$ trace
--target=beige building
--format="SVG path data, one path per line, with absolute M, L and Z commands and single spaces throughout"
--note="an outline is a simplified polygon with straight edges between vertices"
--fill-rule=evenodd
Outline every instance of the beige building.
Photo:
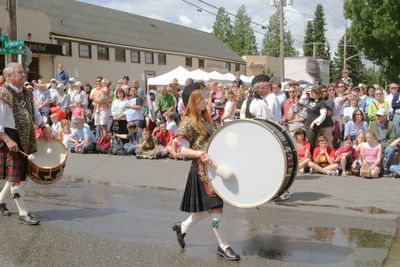
M 329 84 L 329 61 L 322 59 L 316 59 L 308 57 L 288 57 L 284 59 L 285 68 L 284 75 L 285 75 L 284 80 L 303 80 L 313 84 L 319 82 L 325 84 Z M 283 80 L 279 77 L 280 69 L 280 60 L 278 57 L 274 57 L 257 55 L 256 56 L 250 55 L 252 56 L 242 56 L 243 60 L 246 61 L 246 75 L 249 76 L 261 74 L 266 74 L 270 75 L 276 79 Z
M 137 79 L 142 87 L 146 86 L 147 78 L 156 76 L 167 72 L 179 66 L 192 70 L 199 68 L 205 71 L 217 71 L 222 73 L 239 71 L 245 74 L 245 62 L 237 54 L 211 34 L 190 28 L 128 13 L 105 8 L 72 0 L 19 0 L 17 10 L 18 31 L 17 38 L 25 41 L 33 53 L 33 59 L 29 69 L 28 80 L 37 79 L 40 75 L 47 81 L 55 76 L 58 64 L 62 64 L 70 77 L 74 77 L 78 80 L 93 82 L 96 76 L 100 74 L 114 82 L 120 79 L 123 75 L 127 75 L 132 79 Z M 6 29 L 6 18 L 5 1 L 0 1 L 0 27 Z M 0 55 L 0 68 L 4 66 L 4 55 Z M 3 35 L 7 33 L 3 29 Z

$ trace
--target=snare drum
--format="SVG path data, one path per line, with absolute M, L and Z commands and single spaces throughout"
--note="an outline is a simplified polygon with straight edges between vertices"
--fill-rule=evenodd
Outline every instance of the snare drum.
M 256 207 L 276 198 L 289 189 L 297 173 L 298 160 L 295 146 L 289 134 L 279 125 L 271 121 L 245 119 L 232 121 L 218 129 L 211 138 L 207 148 L 207 152 L 210 157 L 216 164 L 227 166 L 234 174 L 228 179 L 223 179 L 216 174 L 216 169 L 207 165 L 207 171 L 208 177 L 212 186 L 218 195 L 225 201 L 237 207 L 248 208 Z
M 30 179 L 36 183 L 44 185 L 51 184 L 61 179 L 63 174 L 66 163 L 67 155 L 67 150 L 63 143 L 56 139 L 49 139 L 41 138 L 37 140 L 37 152 L 32 154 L 35 158 L 29 161 L 28 170 L 28 175 Z

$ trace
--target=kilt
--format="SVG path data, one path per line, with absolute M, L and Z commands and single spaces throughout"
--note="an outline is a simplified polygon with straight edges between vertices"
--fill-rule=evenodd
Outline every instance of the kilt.
M 4 142 L 0 141 L 0 180 L 6 180 L 12 182 L 18 182 L 27 180 L 28 166 L 28 161 L 27 157 L 18 152 L 10 152 L 7 146 Z M 15 141 L 18 145 L 19 149 L 21 149 L 21 144 L 16 130 L 7 128 L 5 131 L 10 138 Z
M 197 212 L 206 211 L 211 209 L 223 207 L 223 200 L 218 196 L 211 196 L 207 194 L 205 187 L 198 173 L 198 167 L 196 161 L 193 161 L 191 165 L 185 189 L 181 204 L 180 210 L 186 212 Z

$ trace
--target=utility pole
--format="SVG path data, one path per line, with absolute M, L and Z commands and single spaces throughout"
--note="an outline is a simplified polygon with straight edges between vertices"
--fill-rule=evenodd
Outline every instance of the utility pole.
M 347 26 L 345 29 L 344 37 L 343 52 L 343 70 L 346 69 L 346 62 L 347 58 L 346 60 L 347 52 Z
M 7 13 L 6 24 L 7 35 L 9 36 L 9 40 L 16 40 L 17 38 L 17 5 L 16 0 L 6 0 L 6 9 Z M 6 55 L 6 63 L 11 62 L 16 62 L 17 60 L 17 55 L 13 54 L 8 54 L 10 55 Z
M 279 7 L 280 25 L 280 68 L 280 76 L 282 83 L 284 80 L 284 60 L 285 52 L 284 33 L 284 12 L 283 8 L 284 4 L 284 0 L 280 0 Z

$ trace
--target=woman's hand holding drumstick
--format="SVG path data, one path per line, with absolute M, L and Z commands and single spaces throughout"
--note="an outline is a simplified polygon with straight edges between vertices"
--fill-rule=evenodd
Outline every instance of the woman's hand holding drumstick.
M 221 165 L 216 163 L 211 160 L 207 153 L 203 152 L 200 157 L 203 163 L 207 164 L 211 166 L 216 170 L 216 174 L 225 180 L 232 178 L 233 174 L 233 172 L 230 167 L 229 167 L 225 165 Z

